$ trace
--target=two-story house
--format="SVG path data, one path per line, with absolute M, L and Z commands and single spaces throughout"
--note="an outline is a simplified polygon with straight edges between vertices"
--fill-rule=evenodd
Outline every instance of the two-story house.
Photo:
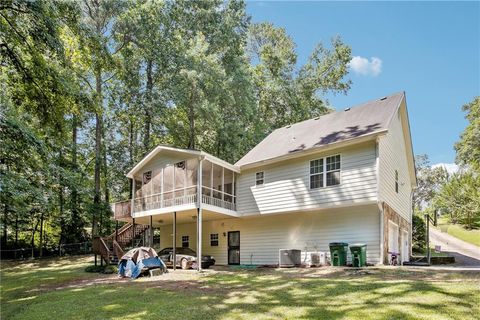
M 328 251 L 329 242 L 367 243 L 367 263 L 378 264 L 387 263 L 390 252 L 400 253 L 403 262 L 409 259 L 410 251 L 412 212 L 412 193 L 416 180 L 405 93 L 401 92 L 356 106 L 277 129 L 269 135 L 235 164 L 231 164 L 202 151 L 181 149 L 167 146 L 157 146 L 126 175 L 132 182 L 132 200 L 115 204 L 113 209 L 116 219 L 129 222 L 120 232 L 130 229 L 134 232 L 157 229 L 160 236 L 160 247 L 189 247 L 197 251 L 197 255 L 208 254 L 214 256 L 218 264 L 278 265 L 279 249 L 299 249 L 305 252 Z M 152 244 L 153 233 L 149 232 L 147 244 Z

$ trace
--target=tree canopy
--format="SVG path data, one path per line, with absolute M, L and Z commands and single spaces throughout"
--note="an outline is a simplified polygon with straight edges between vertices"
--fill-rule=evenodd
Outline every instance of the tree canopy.
M 2 247 L 35 246 L 46 249 L 58 244 L 83 241 L 93 234 L 106 234 L 112 230 L 109 202 L 126 199 L 130 196 L 130 187 L 124 174 L 157 144 L 172 144 L 178 147 L 201 149 L 233 163 L 275 128 L 329 112 L 330 108 L 324 97 L 328 93 L 347 93 L 351 84 L 347 77 L 351 48 L 337 37 L 329 44 L 318 44 L 304 65 L 298 65 L 294 41 L 285 30 L 270 23 L 252 23 L 246 12 L 245 3 L 237 0 L 191 1 L 146 1 L 81 0 L 73 1 L 40 0 L 35 1 L 15 0 L 0 3 L 0 87 L 1 199 Z

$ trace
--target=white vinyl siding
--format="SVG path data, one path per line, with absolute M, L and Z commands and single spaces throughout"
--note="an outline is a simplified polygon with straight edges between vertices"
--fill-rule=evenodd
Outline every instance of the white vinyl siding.
M 372 202 L 377 200 L 376 170 L 376 154 L 374 141 L 338 150 L 336 154 L 340 154 L 341 167 L 340 176 L 341 184 L 324 188 L 310 189 L 310 161 L 333 155 L 330 153 L 314 155 L 283 162 L 278 164 L 262 167 L 268 177 L 262 188 L 252 187 L 252 183 L 255 179 L 255 173 L 260 171 L 256 169 L 243 171 L 238 180 L 238 194 L 237 211 L 242 214 L 274 213 L 303 210 L 310 210 L 346 204 L 359 204 L 366 202 Z
M 227 265 L 227 235 L 229 231 L 240 231 L 240 264 L 266 265 L 278 264 L 278 250 L 287 248 L 311 252 L 316 251 L 324 251 L 329 256 L 329 242 L 367 243 L 367 262 L 375 264 L 380 262 L 380 244 L 379 212 L 376 205 L 366 205 L 353 207 L 330 209 L 311 212 L 297 212 L 293 214 L 282 214 L 204 221 L 202 227 L 202 255 L 212 255 L 218 265 Z M 196 223 L 177 224 L 177 239 L 186 234 L 190 235 L 190 248 L 196 251 Z M 165 225 L 160 228 L 161 248 L 172 246 L 172 225 Z M 210 246 L 210 236 L 213 232 L 218 234 L 218 246 Z M 347 259 L 351 261 L 350 252 Z
M 379 143 L 379 197 L 380 201 L 384 201 L 409 222 L 411 221 L 411 183 L 409 173 L 405 140 L 405 136 L 402 129 L 402 118 L 405 114 L 403 105 L 399 110 L 399 114 L 395 114 L 390 125 L 388 133 L 380 138 Z M 398 183 L 396 180 L 396 172 L 398 172 Z M 398 192 L 395 190 L 398 184 Z

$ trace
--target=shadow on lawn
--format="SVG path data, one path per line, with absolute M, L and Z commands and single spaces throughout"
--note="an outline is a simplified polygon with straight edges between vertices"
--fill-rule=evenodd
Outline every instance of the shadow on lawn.
M 17 318 L 87 319 L 222 319 L 229 318 L 252 319 L 276 318 L 307 319 L 373 318 L 406 319 L 425 317 L 435 319 L 441 317 L 464 319 L 473 318 L 478 311 L 478 274 L 468 273 L 462 278 L 458 277 L 462 274 L 451 272 L 436 272 L 434 276 L 425 271 L 414 271 L 402 269 L 366 269 L 358 272 L 353 269 L 322 268 L 313 270 L 295 269 L 278 271 L 270 269 L 212 273 L 197 280 L 181 281 L 164 280 L 160 277 L 154 281 L 116 281 L 109 283 L 94 283 L 88 286 L 68 287 L 52 287 L 48 292 L 25 292 L 21 295 L 2 297 L 2 307 L 7 306 L 5 317 L 16 314 Z M 49 277 L 57 261 L 46 265 L 39 274 L 29 273 L 21 277 Z M 62 267 L 69 267 L 61 261 Z M 72 272 L 80 269 L 79 265 Z
M 423 281 L 380 281 L 371 279 L 367 276 L 355 279 L 295 278 L 276 275 L 250 275 L 244 273 L 232 276 L 226 275 L 214 276 L 203 281 L 160 281 L 151 283 L 141 282 L 123 284 L 112 287 L 95 288 L 85 288 L 84 294 L 89 291 L 97 297 L 97 306 L 98 316 L 103 319 L 122 317 L 124 319 L 149 318 L 204 319 L 241 318 L 248 319 L 264 318 L 327 319 L 354 318 L 385 318 L 406 319 L 417 318 L 423 315 L 437 316 L 458 314 L 459 318 L 467 318 L 474 315 L 478 294 L 467 290 L 449 290 L 449 285 L 440 285 Z

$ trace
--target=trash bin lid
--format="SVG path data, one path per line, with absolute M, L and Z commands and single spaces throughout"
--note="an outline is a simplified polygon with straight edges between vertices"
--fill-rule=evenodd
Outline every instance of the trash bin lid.
M 366 247 L 367 245 L 363 243 L 354 243 L 356 244 L 352 244 L 350 245 L 351 249 L 353 247 Z
M 333 242 L 329 243 L 329 246 L 348 246 L 348 243 L 340 242 Z

